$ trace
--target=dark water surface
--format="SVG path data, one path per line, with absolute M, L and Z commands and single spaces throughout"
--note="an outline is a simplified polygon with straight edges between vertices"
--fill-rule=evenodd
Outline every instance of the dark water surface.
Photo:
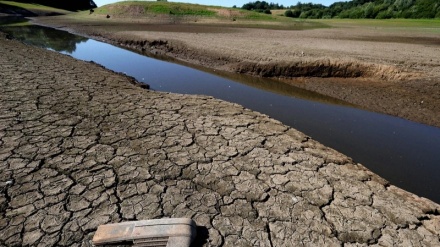
M 314 139 L 347 155 L 397 186 L 440 203 L 440 128 L 433 127 L 390 116 L 358 109 L 345 102 L 284 84 L 279 81 L 211 71 L 209 73 L 180 65 L 151 58 L 104 43 L 52 29 L 36 26 L 8 26 L 0 21 L 0 29 L 16 38 L 28 43 L 57 51 L 82 60 L 93 61 L 117 72 L 122 72 L 150 85 L 153 90 L 178 93 L 210 95 L 228 101 L 237 103 L 270 116 L 288 125 L 305 133 Z

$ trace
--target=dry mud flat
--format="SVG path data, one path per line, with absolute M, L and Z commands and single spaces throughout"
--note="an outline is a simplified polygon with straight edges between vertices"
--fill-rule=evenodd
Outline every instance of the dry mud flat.
M 168 217 L 191 217 L 199 225 L 197 246 L 440 246 L 440 205 L 394 187 L 362 166 L 354 163 L 347 157 L 314 141 L 303 134 L 261 114 L 245 109 L 241 106 L 207 97 L 161 93 L 142 89 L 129 78 L 106 70 L 95 64 L 78 61 L 63 55 L 8 40 L 1 36 L 0 41 L 0 165 L 0 246 L 90 246 L 92 237 L 98 226 L 105 223 Z
M 286 79 L 287 83 L 346 101 L 372 111 L 393 115 L 414 121 L 440 127 L 440 50 L 440 42 L 438 36 L 438 30 L 396 27 L 351 26 L 347 24 L 336 24 L 337 28 L 309 30 L 275 30 L 248 28 L 238 28 L 230 25 L 192 24 L 154 23 L 154 20 L 142 19 L 133 20 L 113 17 L 107 20 L 103 18 L 80 20 L 67 17 L 38 18 L 38 22 L 51 26 L 64 28 L 116 44 L 152 54 L 160 54 L 187 62 L 211 68 L 266 77 L 299 78 L 294 80 Z

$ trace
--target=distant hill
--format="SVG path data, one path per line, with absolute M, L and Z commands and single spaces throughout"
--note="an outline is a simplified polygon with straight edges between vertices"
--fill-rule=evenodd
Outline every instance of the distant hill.
M 115 16 L 138 18 L 157 16 L 157 20 L 161 16 L 166 16 L 167 18 L 180 19 L 189 18 L 195 20 L 202 18 L 220 19 L 227 20 L 227 19 L 234 20 L 276 20 L 278 17 L 240 9 L 236 8 L 235 9 L 213 6 L 177 2 L 157 1 L 121 1 L 112 4 L 104 5 L 96 9 L 94 13 Z

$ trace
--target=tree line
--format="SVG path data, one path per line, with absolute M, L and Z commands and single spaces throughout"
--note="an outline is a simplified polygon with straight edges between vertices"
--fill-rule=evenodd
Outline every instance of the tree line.
M 440 0 L 352 0 L 347 2 L 336 2 L 329 6 L 328 7 L 321 4 L 305 3 L 298 2 L 296 5 L 289 6 L 285 6 L 273 3 L 262 1 L 250 2 L 242 6 L 242 9 L 252 10 L 259 12 L 270 13 L 270 10 L 277 9 L 286 9 L 284 15 L 288 17 L 301 18 L 313 18 L 317 19 L 326 18 L 348 18 L 357 19 L 361 18 L 374 19 L 409 18 L 415 19 L 428 18 L 440 18 Z

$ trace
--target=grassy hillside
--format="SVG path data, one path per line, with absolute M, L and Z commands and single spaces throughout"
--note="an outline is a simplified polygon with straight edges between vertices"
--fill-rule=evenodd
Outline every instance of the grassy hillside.
M 115 21 L 125 19 L 137 22 L 138 21 L 151 23 L 170 24 L 189 23 L 255 28 L 279 29 L 288 30 L 297 30 L 321 28 L 330 27 L 322 22 L 298 20 L 286 17 L 282 15 L 272 15 L 236 8 L 230 8 L 173 2 L 151 1 L 123 1 L 94 8 L 94 12 L 89 12 L 89 9 L 77 12 L 72 12 L 38 4 L 23 2 L 28 0 L 4 1 L 0 0 L 0 13 L 26 16 L 59 15 L 69 14 L 69 19 L 84 23 L 89 22 L 103 21 L 110 18 Z
M 15 2 L 28 3 L 37 4 L 45 6 L 48 6 L 60 9 L 70 10 L 71 11 L 84 10 L 92 8 L 97 7 L 93 0 L 14 0 Z
M 236 20 L 241 19 L 264 20 L 278 20 L 275 17 L 254 12 L 238 9 L 226 8 L 215 6 L 208 6 L 195 4 L 191 4 L 172 2 L 156 2 L 150 1 L 146 2 L 138 1 L 125 1 L 102 6 L 95 10 L 95 14 L 107 14 L 122 17 L 130 17 L 132 16 L 145 17 L 157 15 L 191 16 L 193 16 L 227 19 L 234 19 Z
M 0 13 L 28 16 L 51 15 L 56 15 L 67 14 L 71 12 L 66 10 L 65 10 L 33 3 L 29 3 L 10 1 L 0 1 Z
M 319 22 L 298 20 L 281 16 L 270 15 L 236 8 L 231 8 L 172 2 L 138 1 L 125 1 L 117 3 L 105 5 L 95 9 L 92 15 L 87 10 L 74 15 L 79 19 L 100 19 L 109 16 L 111 20 L 132 19 L 130 20 L 145 21 L 159 23 L 185 23 L 219 25 L 247 27 L 255 27 L 277 29 L 301 29 L 322 28 L 327 26 Z

